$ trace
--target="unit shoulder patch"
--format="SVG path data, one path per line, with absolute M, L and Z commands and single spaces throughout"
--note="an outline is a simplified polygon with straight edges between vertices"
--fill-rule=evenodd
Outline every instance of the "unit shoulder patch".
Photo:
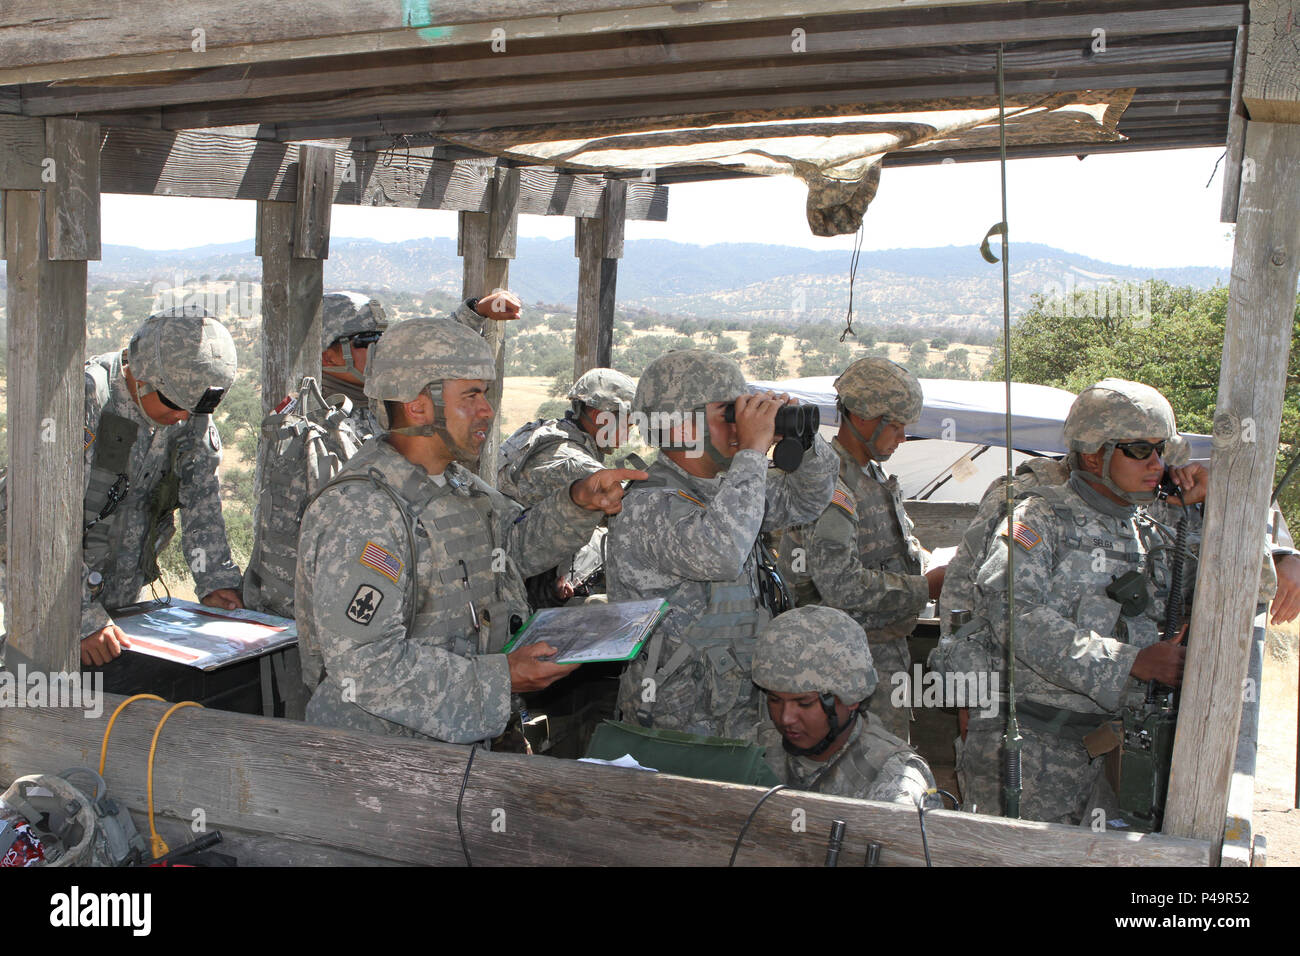
M 349 603 L 346 615 L 349 619 L 363 626 L 368 626 L 375 615 L 384 598 L 383 592 L 369 584 L 361 584 L 351 599 Z

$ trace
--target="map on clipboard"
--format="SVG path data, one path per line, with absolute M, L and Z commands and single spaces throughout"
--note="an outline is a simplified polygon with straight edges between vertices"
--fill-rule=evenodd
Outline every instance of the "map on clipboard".
M 637 654 L 653 629 L 667 612 L 668 601 L 655 598 L 638 601 L 602 603 L 596 602 L 584 605 L 541 609 L 532 615 L 504 650 L 508 652 L 522 646 L 544 642 L 556 648 L 554 662 L 559 664 L 609 662 L 630 660 Z
M 227 610 L 173 598 L 168 604 L 148 602 L 113 611 L 113 621 L 131 641 L 130 651 L 209 671 L 242 660 L 251 659 L 296 642 L 297 638 L 296 622 L 292 619 L 243 609 Z

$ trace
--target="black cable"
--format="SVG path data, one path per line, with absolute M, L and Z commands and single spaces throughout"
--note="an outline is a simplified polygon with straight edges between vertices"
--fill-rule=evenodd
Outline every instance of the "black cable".
M 960 810 L 962 803 L 951 793 L 942 789 L 937 789 L 935 792 L 948 798 L 953 804 L 954 810 Z
M 924 817 L 925 808 L 923 801 L 917 804 L 919 819 L 921 836 L 926 864 L 927 867 L 932 867 L 932 863 L 930 853 L 928 846 L 928 840 L 925 828 Z
M 843 343 L 848 335 L 856 335 L 852 327 L 853 315 L 853 295 L 856 273 L 858 265 L 863 237 L 864 223 L 861 223 L 855 237 L 851 259 L 849 273 L 849 287 L 848 308 L 846 314 L 846 326 L 839 339 Z
M 786 788 L 784 784 L 778 784 L 767 790 L 757 802 L 747 818 L 738 835 L 727 867 L 733 866 L 744 836 L 758 811 L 767 799 L 779 791 Z
M 462 820 L 462 805 L 476 749 L 478 745 L 475 743 L 471 745 L 470 755 L 464 773 L 456 807 L 456 820 L 458 833 L 467 867 L 472 867 L 472 862 L 465 837 Z

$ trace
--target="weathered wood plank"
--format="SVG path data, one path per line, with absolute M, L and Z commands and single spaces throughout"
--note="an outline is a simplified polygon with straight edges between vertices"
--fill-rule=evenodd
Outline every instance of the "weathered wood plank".
M 20 116 L 0 115 L 0 189 L 25 190 L 35 190 L 43 188 L 41 180 L 42 162 L 46 156 L 45 127 L 43 121 Z
M 45 121 L 47 155 L 52 161 L 46 206 L 47 256 L 52 260 L 97 260 L 101 259 L 99 162 L 101 137 L 98 125 L 60 118 L 52 118 Z
M 20 664 L 49 673 L 77 671 L 79 662 L 84 474 L 83 447 L 86 262 L 82 260 L 51 261 L 47 253 L 44 205 L 56 197 L 33 189 L 5 193 L 8 408 L 7 434 L 9 461 L 22 466 L 10 469 L 7 482 L 7 541 L 6 668 L 14 671 Z
M 270 412 L 286 394 L 296 392 L 302 377 L 310 375 L 320 380 L 321 307 L 323 291 L 323 260 L 299 258 L 294 255 L 295 204 L 260 201 L 258 207 L 256 250 L 262 259 L 262 402 L 264 414 Z
M 315 146 L 298 146 L 298 171 L 296 188 L 294 242 L 294 257 L 308 259 L 328 259 L 329 236 L 332 202 L 334 194 L 334 175 L 336 158 L 334 150 Z
M 600 219 L 575 219 L 575 253 L 579 259 L 579 276 L 575 336 L 575 379 L 591 368 L 612 366 L 612 346 L 618 262 L 623 253 L 624 217 L 628 183 L 624 181 L 610 181 L 607 186 Z
M 60 115 L 239 99 L 292 96 L 397 85 L 601 71 L 629 71 L 673 64 L 741 62 L 795 54 L 791 20 L 764 22 L 745 32 L 712 28 L 638 32 L 611 36 L 577 37 L 545 44 L 510 42 L 504 52 L 493 52 L 488 44 L 442 47 L 434 61 L 423 51 L 404 54 L 388 52 L 333 59 L 222 67 L 173 76 L 169 82 L 144 86 L 82 87 L 28 85 L 22 107 L 29 116 Z M 985 9 L 967 8 L 974 20 L 956 18 L 952 10 L 943 18 L 920 19 L 915 11 L 870 15 L 805 18 L 797 23 L 807 52 L 819 56 L 925 47 L 949 47 L 983 43 L 1067 40 L 1089 37 L 1099 24 L 1124 41 L 1148 35 L 1232 30 L 1242 22 L 1242 8 L 1229 5 L 1191 5 L 1180 8 L 1041 15 L 1010 19 L 989 17 Z
M 335 852 L 381 854 L 393 862 L 457 866 L 463 859 L 454 812 L 469 753 L 465 748 L 314 727 L 300 723 L 190 708 L 176 713 L 165 726 L 155 761 L 155 809 L 162 819 L 189 823 L 195 808 L 204 809 L 207 827 L 271 835 Z M 706 782 L 559 760 L 479 751 L 474 759 L 463 803 L 464 836 L 476 865 L 725 865 L 740 827 L 763 791 L 759 788 Z M 930 848 L 935 865 L 1209 865 L 1209 844 L 1157 835 L 1138 835 L 935 811 L 925 818 Z M 847 823 L 841 866 L 861 866 L 868 839 L 882 844 L 882 865 L 923 865 L 916 810 L 903 806 L 848 800 L 795 791 L 779 793 L 765 803 L 751 826 L 737 859 L 739 865 L 824 865 L 826 834 L 835 818 Z M 94 762 L 107 718 L 120 698 L 105 694 L 104 715 L 90 720 L 81 712 L 49 708 L 12 710 L 0 726 L 0 777 Z M 106 772 L 115 797 L 135 811 L 145 806 L 145 766 L 153 730 L 166 705 L 141 700 L 127 708 L 113 727 Z M 804 810 L 807 832 L 792 832 L 794 809 Z
M 980 51 L 959 55 L 886 58 L 822 59 L 810 54 L 756 63 L 742 68 L 729 63 L 718 68 L 631 75 L 570 76 L 558 79 L 522 80 L 512 77 L 501 81 L 451 86 L 425 84 L 341 93 L 306 100 L 290 97 L 224 104 L 200 104 L 161 108 L 165 128 L 191 129 L 251 122 L 286 123 L 427 111 L 432 100 L 441 112 L 498 107 L 506 103 L 515 108 L 627 98 L 653 103 L 656 97 L 716 94 L 721 91 L 742 91 L 855 88 L 864 92 L 877 85 L 931 82 L 947 77 L 992 79 L 996 72 L 996 54 Z M 1066 50 L 1029 49 L 1007 52 L 1005 70 L 1009 81 L 1044 75 L 1084 84 L 1073 88 L 1099 89 L 1146 85 L 1112 83 L 1109 78 L 1116 72 L 1148 69 L 1157 75 L 1187 66 L 1231 64 L 1233 43 L 1218 41 L 1183 44 L 1118 45 L 1095 57 L 1084 43 Z
M 251 199 L 293 202 L 297 196 L 296 147 L 288 144 L 194 132 L 109 129 L 101 156 L 101 184 L 105 193 Z M 417 153 L 336 150 L 333 203 L 487 211 L 490 201 L 489 182 L 494 160 L 454 161 L 435 160 Z M 520 168 L 519 211 L 531 215 L 597 216 L 604 187 L 602 177 L 595 175 L 569 176 L 550 168 Z M 630 188 L 627 218 L 663 221 L 667 214 L 667 189 L 648 183 L 636 183 Z M 23 150 L 20 138 L 6 136 L 7 117 L 0 116 L 0 146 Z M 35 177 L 32 188 L 39 184 L 41 148 L 19 153 L 31 158 Z M 0 175 L 4 174 L 7 151 L 0 148 Z M 41 123 L 13 117 L 15 123 Z
M 959 544 L 963 535 L 976 515 L 977 505 L 973 504 L 911 500 L 906 503 L 907 512 L 915 525 L 914 532 L 923 545 L 930 550 L 942 547 L 951 547 Z
M 1222 367 L 1215 417 L 1215 443 L 1200 566 L 1216 570 L 1199 581 L 1190 626 L 1195 639 L 1186 662 L 1164 832 L 1210 840 L 1218 854 L 1241 713 L 1238 691 L 1246 674 L 1247 650 L 1260 557 L 1256 529 L 1264 525 L 1270 495 L 1300 263 L 1300 125 L 1247 122 L 1245 156 L 1254 166 L 1254 179 L 1243 176 L 1234 250 Z
M 1246 679 L 1242 695 L 1242 712 L 1229 793 L 1220 866 L 1251 866 L 1253 861 L 1254 828 L 1253 812 L 1262 680 L 1267 628 L 1267 614 L 1259 613 L 1254 621 Z
M 1242 92 L 1242 98 L 1251 120 L 1276 123 L 1300 123 L 1300 0 L 1250 0 L 1251 19 Z
M 433 131 L 448 135 L 455 132 L 490 130 L 554 123 L 575 124 L 600 120 L 665 117 L 665 103 L 662 99 L 627 99 L 616 103 L 599 102 L 517 108 L 511 103 L 463 112 L 414 112 L 377 119 L 358 117 L 344 120 L 288 121 L 277 124 L 277 135 L 284 140 L 382 136 Z M 862 113 L 917 110 L 917 104 L 937 100 L 960 100 L 964 108 L 997 107 L 996 96 L 989 95 L 989 79 L 962 79 L 880 86 L 854 85 L 831 89 L 801 89 L 757 88 L 671 100 L 671 108 L 685 114 L 729 113 L 777 107 L 800 108 L 836 107 L 835 116 L 846 113 L 843 103 Z M 1230 68 L 1226 67 L 1183 71 L 1128 71 L 1117 73 L 1007 79 L 1006 90 L 1011 103 L 1024 96 L 1039 96 L 1057 92 L 1107 89 L 1181 90 L 1188 87 L 1229 86 Z
M 744 5 L 719 3 L 646 3 L 642 0 L 456 0 L 431 4 L 396 4 L 382 0 L 298 0 L 278 5 L 245 7 L 241 17 L 232 17 L 225 0 L 191 0 L 184 19 L 211 32 L 210 43 L 201 53 L 193 49 L 195 40 L 150 8 L 120 5 L 111 19 L 104 18 L 101 5 L 90 0 L 48 0 L 48 9 L 34 2 L 0 18 L 0 84 L 50 81 L 367 52 L 491 42 L 493 28 L 502 28 L 509 41 L 710 24 L 727 24 L 898 7 L 896 0 L 748 0 Z M 909 8 L 960 6 L 988 0 L 911 0 Z
M 1229 103 L 1228 135 L 1226 146 L 1226 161 L 1221 200 L 1221 222 L 1236 222 L 1241 180 L 1241 164 L 1244 147 L 1245 117 L 1243 104 L 1241 100 L 1248 26 L 1238 27 L 1232 85 Z
M 458 252 L 463 261 L 462 299 L 479 298 L 499 288 L 506 288 L 504 281 L 508 281 L 508 259 L 491 260 L 488 255 L 491 233 L 491 213 L 460 212 L 458 228 Z M 480 454 L 478 474 L 495 486 L 495 451 L 500 441 L 499 413 L 494 419 L 492 430 Z M 504 365 L 504 330 L 492 328 L 503 324 L 484 319 L 479 327 L 496 355 L 499 381 L 503 381 Z M 494 407 L 500 410 L 501 393 L 499 384 L 492 397 Z M 501 267 L 505 264 L 505 276 Z M 499 279 L 504 283 L 497 285 Z
M 514 168 L 497 168 L 494 172 L 495 181 L 489 219 L 488 258 L 511 259 L 515 257 L 521 181 L 519 170 Z

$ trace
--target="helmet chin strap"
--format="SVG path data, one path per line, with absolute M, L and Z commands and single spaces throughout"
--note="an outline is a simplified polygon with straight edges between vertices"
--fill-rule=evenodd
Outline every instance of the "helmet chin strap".
M 1106 450 L 1102 463 L 1101 476 L 1089 475 L 1093 478 L 1100 478 L 1104 486 L 1130 504 L 1137 505 L 1147 504 L 1153 502 L 1157 496 L 1156 490 L 1131 492 L 1121 489 L 1110 477 L 1110 468 L 1112 459 L 1117 450 L 1113 442 L 1107 442 L 1104 446 Z
M 840 410 L 841 420 L 847 425 L 850 431 L 863 446 L 865 451 L 869 458 L 878 462 L 888 461 L 892 454 L 881 454 L 878 450 L 876 443 L 886 425 L 886 417 L 882 414 L 870 439 L 866 438 L 853 422 L 849 410 L 840 402 Z
M 352 347 L 351 341 L 347 339 L 343 339 L 340 344 L 343 346 L 342 350 L 345 360 L 343 371 L 352 375 L 364 383 L 365 379 L 365 373 L 356 367 Z
M 828 719 L 828 732 L 820 742 L 810 748 L 799 748 L 794 746 L 783 736 L 783 750 L 795 756 L 805 756 L 816 757 L 826 752 L 838 738 L 852 727 L 860 712 L 860 704 L 851 711 L 848 718 L 841 727 L 834 705 L 834 696 L 829 693 L 820 693 L 819 699 Z

